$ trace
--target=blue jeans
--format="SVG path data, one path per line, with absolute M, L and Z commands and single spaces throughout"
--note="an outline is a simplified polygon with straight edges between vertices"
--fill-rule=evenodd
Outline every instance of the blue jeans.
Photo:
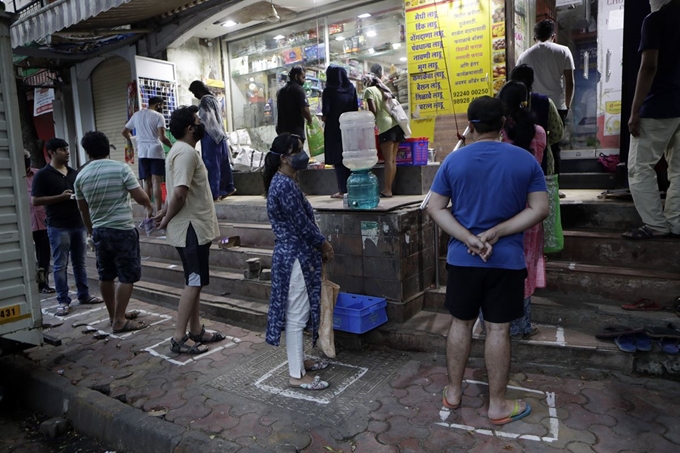
M 210 188 L 212 193 L 213 200 L 217 200 L 221 196 L 229 195 L 234 189 L 233 175 L 230 164 L 229 155 L 229 147 L 226 139 L 217 145 L 210 136 L 206 135 L 201 141 L 201 146 L 202 158 L 207 169 Z
M 59 304 L 71 304 L 71 299 L 69 295 L 69 290 L 67 276 L 67 268 L 70 253 L 72 263 L 72 267 L 76 283 L 78 300 L 85 301 L 90 298 L 89 290 L 87 282 L 86 265 L 86 231 L 84 227 L 78 228 L 54 228 L 48 226 L 48 234 L 54 260 L 53 269 L 54 283 L 57 294 L 57 300 Z

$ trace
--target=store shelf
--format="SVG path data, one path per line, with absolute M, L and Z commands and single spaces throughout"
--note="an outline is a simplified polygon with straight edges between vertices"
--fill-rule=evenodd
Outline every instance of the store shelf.
M 324 71 L 323 64 L 326 59 L 317 59 L 313 60 L 305 60 L 281 66 L 255 71 L 250 72 L 243 74 L 232 74 L 232 77 L 252 77 L 252 76 L 264 73 L 275 73 L 297 65 L 300 65 L 306 68 L 310 68 L 316 70 Z

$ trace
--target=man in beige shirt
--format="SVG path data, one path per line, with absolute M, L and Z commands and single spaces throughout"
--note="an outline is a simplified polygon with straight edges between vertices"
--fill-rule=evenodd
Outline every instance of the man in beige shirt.
M 224 336 L 218 333 L 208 333 L 200 323 L 199 314 L 200 294 L 203 286 L 209 285 L 209 250 L 213 239 L 219 235 L 219 227 L 209 185 L 207 171 L 201 157 L 195 148 L 196 144 L 205 135 L 205 127 L 201 122 L 197 114 L 198 110 L 197 106 L 181 107 L 174 111 L 170 120 L 170 131 L 177 140 L 166 157 L 166 185 L 168 189 L 168 202 L 155 218 L 158 228 L 165 229 L 168 243 L 176 247 L 182 261 L 185 277 L 185 286 L 179 301 L 178 314 L 175 332 L 171 341 L 171 350 L 177 353 L 200 354 L 208 351 L 205 344 L 224 340 Z

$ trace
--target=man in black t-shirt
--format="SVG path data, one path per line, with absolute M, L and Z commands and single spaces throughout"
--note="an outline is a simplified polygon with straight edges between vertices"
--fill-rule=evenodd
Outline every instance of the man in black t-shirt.
M 304 141 L 305 137 L 304 129 L 305 121 L 311 125 L 312 119 L 309 106 L 303 86 L 305 81 L 305 70 L 300 66 L 294 66 L 289 73 L 289 81 L 277 94 L 277 120 L 276 131 L 279 135 L 286 132 L 297 135 Z
M 637 210 L 644 224 L 623 234 L 625 239 L 640 240 L 663 236 L 680 235 L 680 194 L 677 189 L 680 182 L 680 153 L 680 61 L 677 50 L 680 46 L 680 0 L 651 0 L 652 13 L 643 20 L 640 47 L 641 59 L 630 118 L 628 124 L 631 137 L 628 160 L 628 176 L 630 191 Z M 668 175 L 670 186 L 666 196 L 665 204 L 660 200 L 655 167 L 664 154 L 668 163 Z
M 48 236 L 54 259 L 53 272 L 58 304 L 57 315 L 63 316 L 68 314 L 71 301 L 67 277 L 67 267 L 70 254 L 77 290 L 77 296 L 81 304 L 101 303 L 103 299 L 90 296 L 87 282 L 86 265 L 86 231 L 73 192 L 77 171 L 67 165 L 70 157 L 67 142 L 56 137 L 47 142 L 46 147 L 51 160 L 49 164 L 35 174 L 32 189 L 32 201 L 35 206 L 46 206 Z

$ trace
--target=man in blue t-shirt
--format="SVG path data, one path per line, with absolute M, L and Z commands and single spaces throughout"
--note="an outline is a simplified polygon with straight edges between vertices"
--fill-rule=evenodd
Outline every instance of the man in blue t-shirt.
M 531 406 L 519 400 L 513 401 L 505 398 L 510 362 L 510 344 L 509 327 L 512 320 L 523 316 L 524 283 L 526 272 L 523 248 L 523 232 L 548 217 L 549 208 L 544 175 L 536 159 L 524 149 L 498 141 L 505 121 L 503 103 L 497 99 L 485 96 L 476 99 L 470 104 L 467 114 L 473 143 L 448 156 L 443 163 L 432 185 L 428 213 L 441 229 L 450 235 L 447 258 L 448 279 L 445 305 L 453 316 L 447 340 L 447 365 L 450 381 L 443 394 L 443 405 L 451 409 L 459 407 L 462 396 L 462 379 L 470 350 L 473 326 L 481 307 L 486 327 L 485 360 L 489 377 L 490 398 L 488 416 L 492 423 L 500 425 L 525 417 L 531 412 Z
M 631 114 L 628 124 L 631 135 L 628 160 L 629 187 L 637 210 L 644 224 L 623 234 L 626 239 L 638 240 L 680 233 L 680 194 L 677 189 L 680 184 L 680 157 L 676 159 L 674 154 L 680 153 L 680 60 L 677 53 L 680 43 L 680 0 L 651 0 L 652 12 L 644 19 L 639 50 L 641 54 L 641 63 L 637 79 Z M 664 154 L 668 163 L 668 176 L 670 183 L 664 208 L 659 195 L 655 166 Z

